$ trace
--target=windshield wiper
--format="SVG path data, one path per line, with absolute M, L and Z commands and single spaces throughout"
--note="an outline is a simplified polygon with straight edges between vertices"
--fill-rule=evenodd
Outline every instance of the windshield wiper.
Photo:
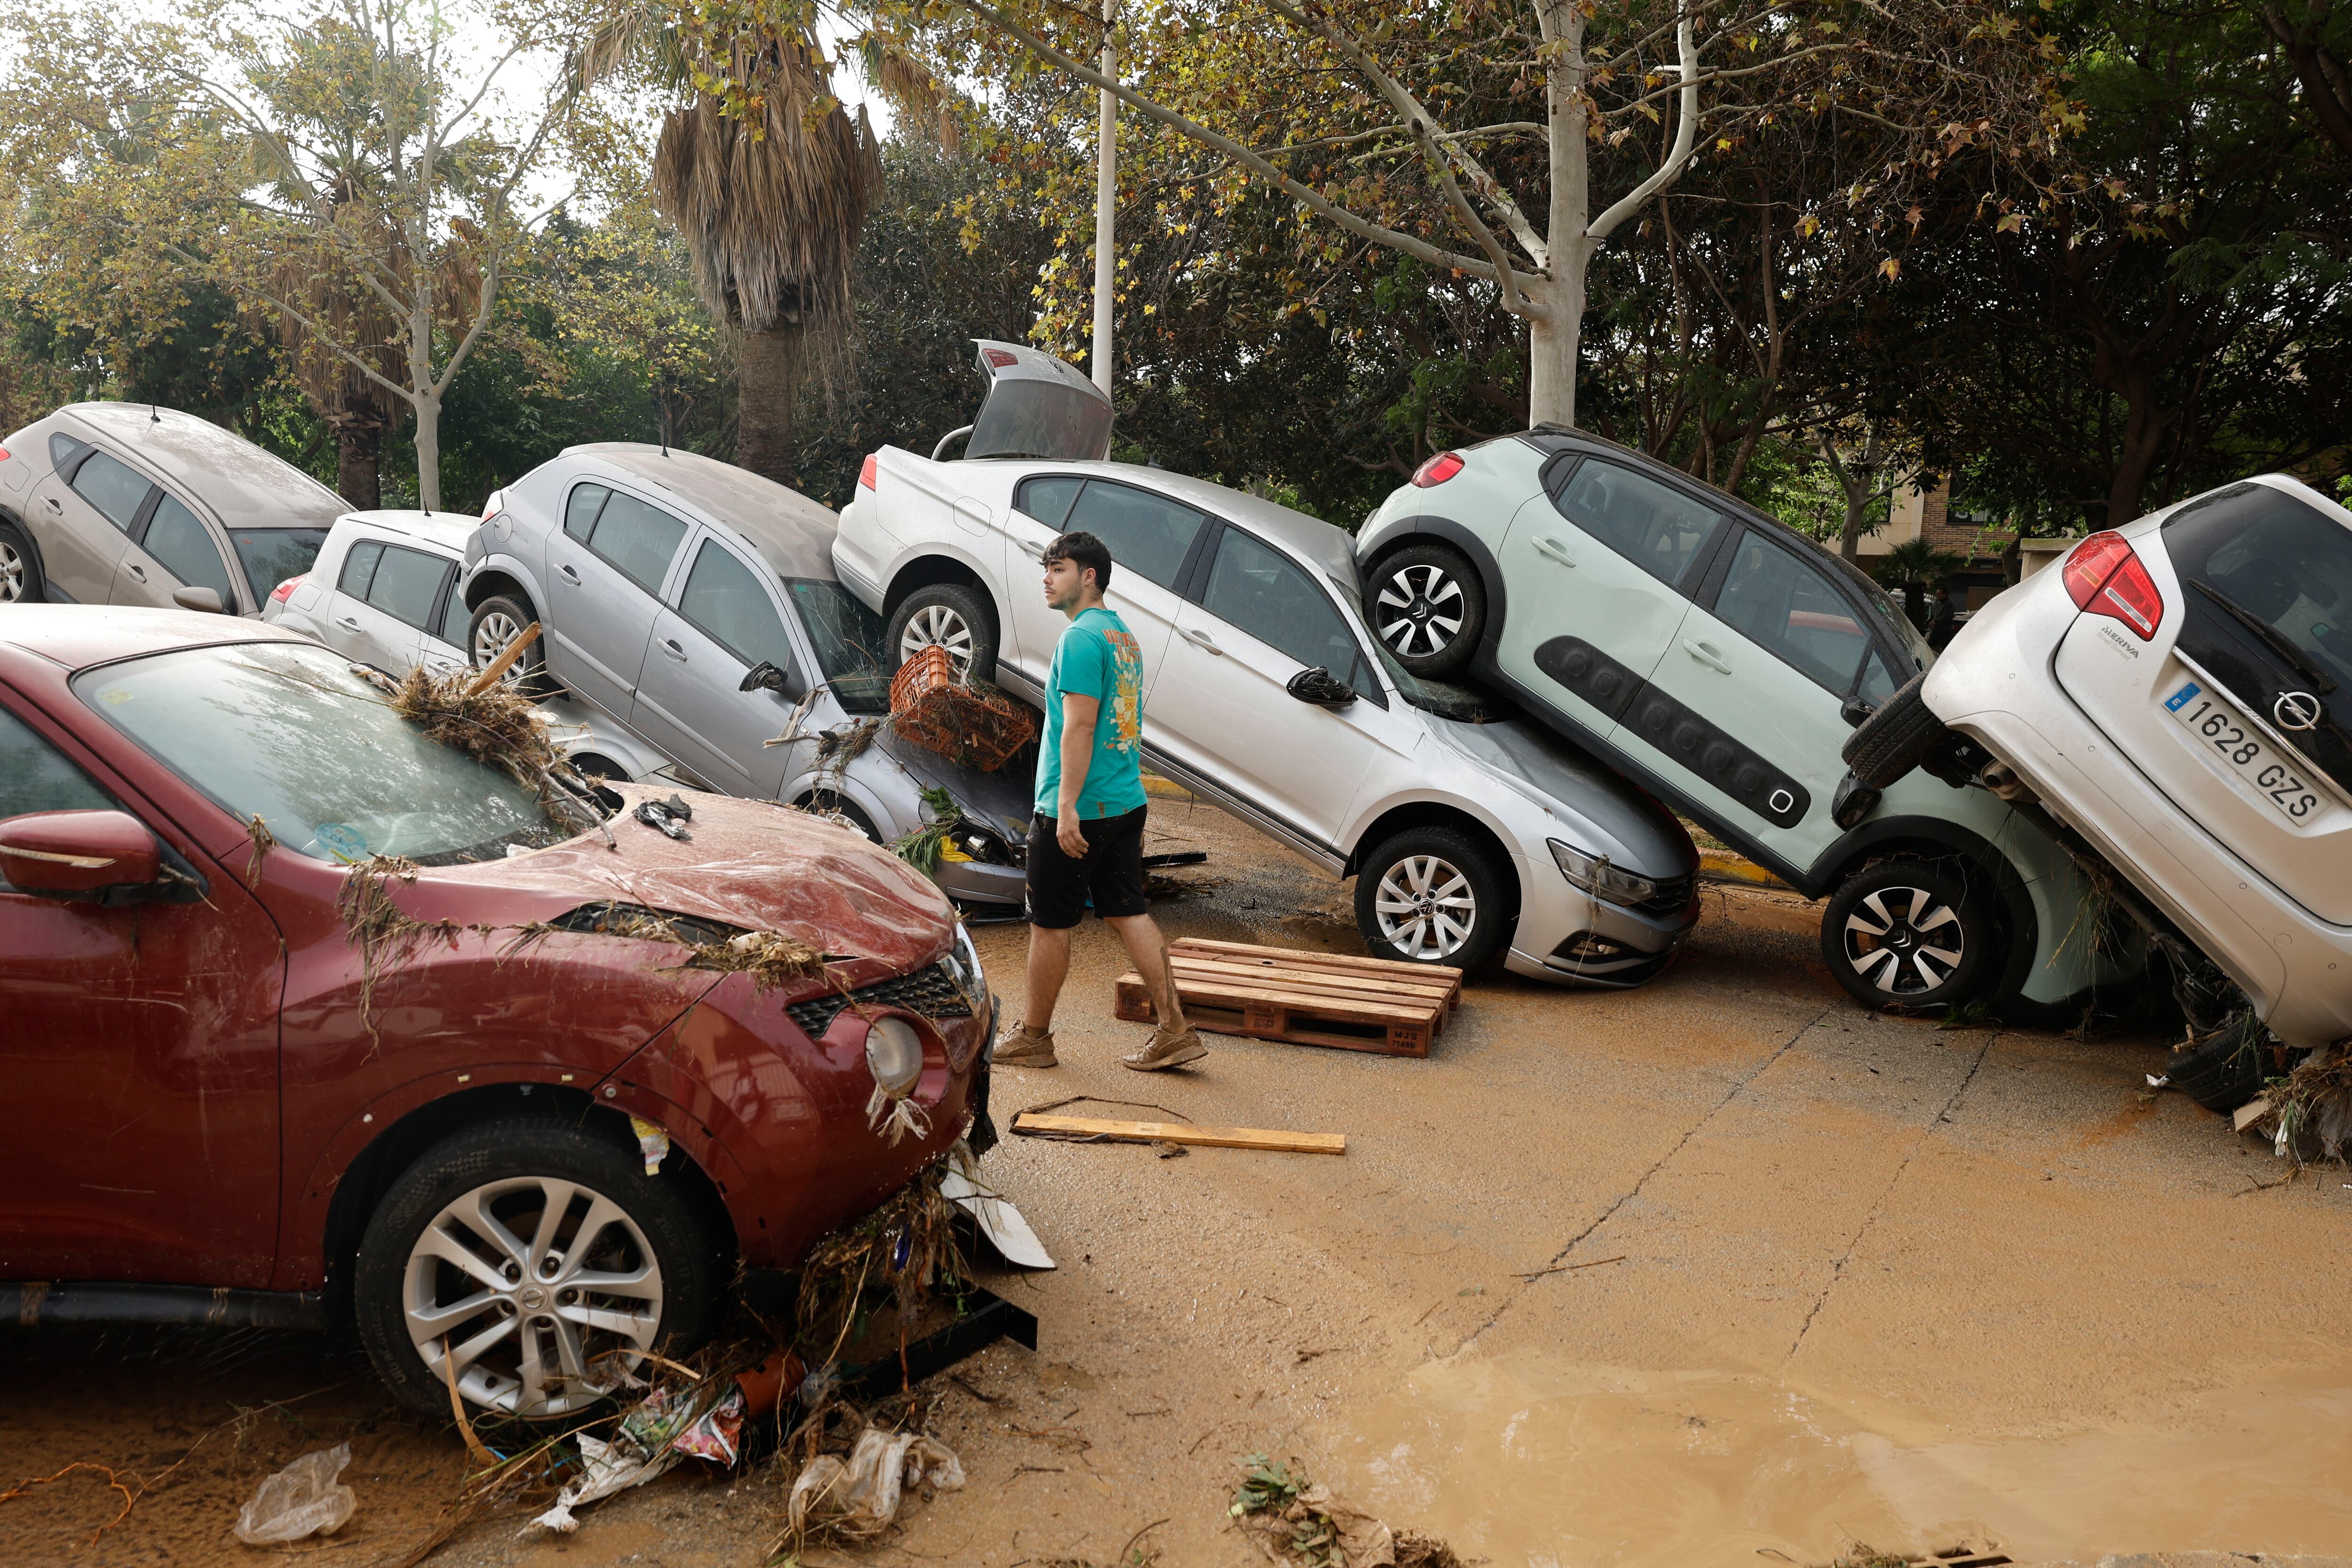
M 2236 603 L 2206 581 L 2191 578 L 2189 583 L 2231 616 L 2311 684 L 2318 694 L 2325 695 L 2335 691 L 2337 682 L 2310 661 L 2304 652 L 2271 625 Z

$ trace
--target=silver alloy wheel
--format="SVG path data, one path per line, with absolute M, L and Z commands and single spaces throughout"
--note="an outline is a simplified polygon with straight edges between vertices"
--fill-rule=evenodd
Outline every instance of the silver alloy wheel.
M 1962 962 L 1966 952 L 1965 929 L 1955 909 L 1926 889 L 1915 887 L 1889 887 L 1870 892 L 1848 916 L 1843 933 L 1845 956 L 1854 971 L 1879 992 L 1893 997 L 1917 996 L 1941 986 Z M 1901 914 L 1889 910 L 1889 898 L 1904 901 Z
M 460 1393 L 478 1407 L 538 1418 L 578 1412 L 603 1398 L 653 1348 L 663 1313 L 663 1283 L 657 1260 L 643 1231 L 617 1205 L 587 1186 L 553 1176 L 524 1176 L 485 1184 L 446 1205 L 420 1233 L 406 1264 L 401 1305 L 411 1341 L 434 1379 L 446 1383 L 444 1347 L 447 1343 Z
M 1382 875 L 1375 891 L 1375 914 L 1381 938 L 1398 952 L 1413 960 L 1441 960 L 1458 952 L 1468 942 L 1477 921 L 1475 894 L 1464 872 L 1444 858 L 1431 855 L 1412 855 L 1398 860 Z
M 919 607 L 909 618 L 902 633 L 898 653 L 901 665 L 935 643 L 947 648 L 956 675 L 963 675 L 971 662 L 974 637 L 972 629 L 961 614 L 946 605 L 931 605 Z
M 487 668 L 525 628 L 503 611 L 492 611 L 475 626 L 473 644 L 475 668 Z M 524 666 L 530 662 L 532 650 L 528 651 L 504 672 L 503 684 L 517 684 L 525 678 Z
M 0 603 L 16 603 L 24 599 L 26 589 L 26 562 L 12 542 L 0 539 Z
M 1413 564 L 1400 569 L 1388 579 L 1378 596 L 1378 633 L 1400 657 L 1429 657 L 1443 652 L 1461 628 L 1465 606 L 1461 584 L 1436 564 Z M 1414 647 L 1417 635 L 1423 646 Z

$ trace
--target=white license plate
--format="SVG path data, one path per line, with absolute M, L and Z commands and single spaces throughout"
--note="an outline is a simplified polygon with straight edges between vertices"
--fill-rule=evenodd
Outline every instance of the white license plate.
M 2201 744 L 2209 747 L 2284 816 L 2297 823 L 2310 820 L 2321 809 L 2321 795 L 2299 775 L 2299 764 L 2288 765 L 2276 747 L 2251 731 L 2232 709 L 2196 681 L 2188 682 L 2167 700 L 2165 705 Z

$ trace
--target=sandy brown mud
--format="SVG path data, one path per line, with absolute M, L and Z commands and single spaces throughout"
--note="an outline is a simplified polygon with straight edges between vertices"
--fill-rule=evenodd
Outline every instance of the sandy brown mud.
M 999 1075 L 997 1114 L 1078 1093 L 1148 1102 L 1202 1121 L 1347 1132 L 1346 1158 L 1010 1140 L 987 1161 L 1064 1267 L 997 1283 L 1042 1320 L 1038 1352 L 996 1346 L 949 1384 L 935 1430 L 963 1457 L 972 1485 L 919 1510 L 878 1561 L 997 1565 L 1074 1557 L 1108 1563 L 1139 1528 L 1172 1565 L 1263 1563 L 1223 1519 L 1240 1453 L 1292 1455 L 1367 1507 L 1511 1568 L 1816 1562 L 1857 1538 L 1893 1550 L 1990 1536 L 2023 1563 L 2145 1550 L 2352 1552 L 2352 1191 L 2343 1172 L 2286 1173 L 2180 1097 L 2143 1092 L 2162 1042 L 1969 1028 L 1864 1015 L 1822 972 L 1801 901 L 1740 895 L 1717 900 L 1685 960 L 1641 992 L 1575 994 L 1499 976 L 1479 981 L 1426 1061 L 1214 1037 L 1199 1069 L 1145 1077 L 1116 1065 L 1145 1031 L 1108 1017 L 1117 942 L 1086 927 L 1056 1026 L 1063 1067 Z M 92 1550 L 80 1543 L 121 1502 L 85 1476 L 0 1509 L 0 1563 L 207 1563 L 258 1560 L 228 1539 L 236 1503 L 273 1464 L 351 1435 L 361 1511 L 325 1563 L 368 1565 L 425 1520 L 461 1470 L 455 1438 L 403 1423 L 362 1376 L 209 1444 Z M 121 1337 L 0 1331 L 0 1456 L 26 1476 L 79 1458 L 159 1468 L 224 1416 L 364 1372 L 348 1350 L 279 1335 L 269 1355 L 217 1369 L 142 1372 Z M 519 1538 L 520 1516 L 478 1525 L 436 1563 L 756 1564 L 776 1540 L 780 1477 L 715 1478 L 688 1469 L 596 1508 L 571 1542 Z M 1337 948 L 1358 945 L 1339 884 L 1207 809 L 1154 803 L 1160 827 L 1213 856 L 1182 879 L 1215 885 L 1160 908 L 1169 932 Z M 1021 928 L 979 932 L 993 985 L 1019 1015 Z

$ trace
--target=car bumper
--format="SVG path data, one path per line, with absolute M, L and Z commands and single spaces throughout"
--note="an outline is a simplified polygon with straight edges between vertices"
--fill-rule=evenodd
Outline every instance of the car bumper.
M 2244 990 L 2269 1027 L 2289 1044 L 2309 1047 L 2345 1037 L 2352 1024 L 2352 931 L 2319 921 L 2272 887 L 2147 779 L 2060 687 L 2052 666 L 2076 613 L 2053 574 L 2050 584 L 2000 598 L 1976 616 L 1934 668 L 1922 691 L 1927 705 L 1945 723 L 1979 741 L 2031 784 L 2051 812 L 2078 831 Z
M 1679 907 L 1664 912 L 1618 905 L 1590 896 L 1568 883 L 1552 863 L 1537 864 L 1514 857 L 1523 892 L 1519 922 L 1504 964 L 1510 973 L 1561 984 L 1617 989 L 1630 988 L 1648 982 L 1669 964 L 1698 919 L 1701 906 L 1696 891 Z

